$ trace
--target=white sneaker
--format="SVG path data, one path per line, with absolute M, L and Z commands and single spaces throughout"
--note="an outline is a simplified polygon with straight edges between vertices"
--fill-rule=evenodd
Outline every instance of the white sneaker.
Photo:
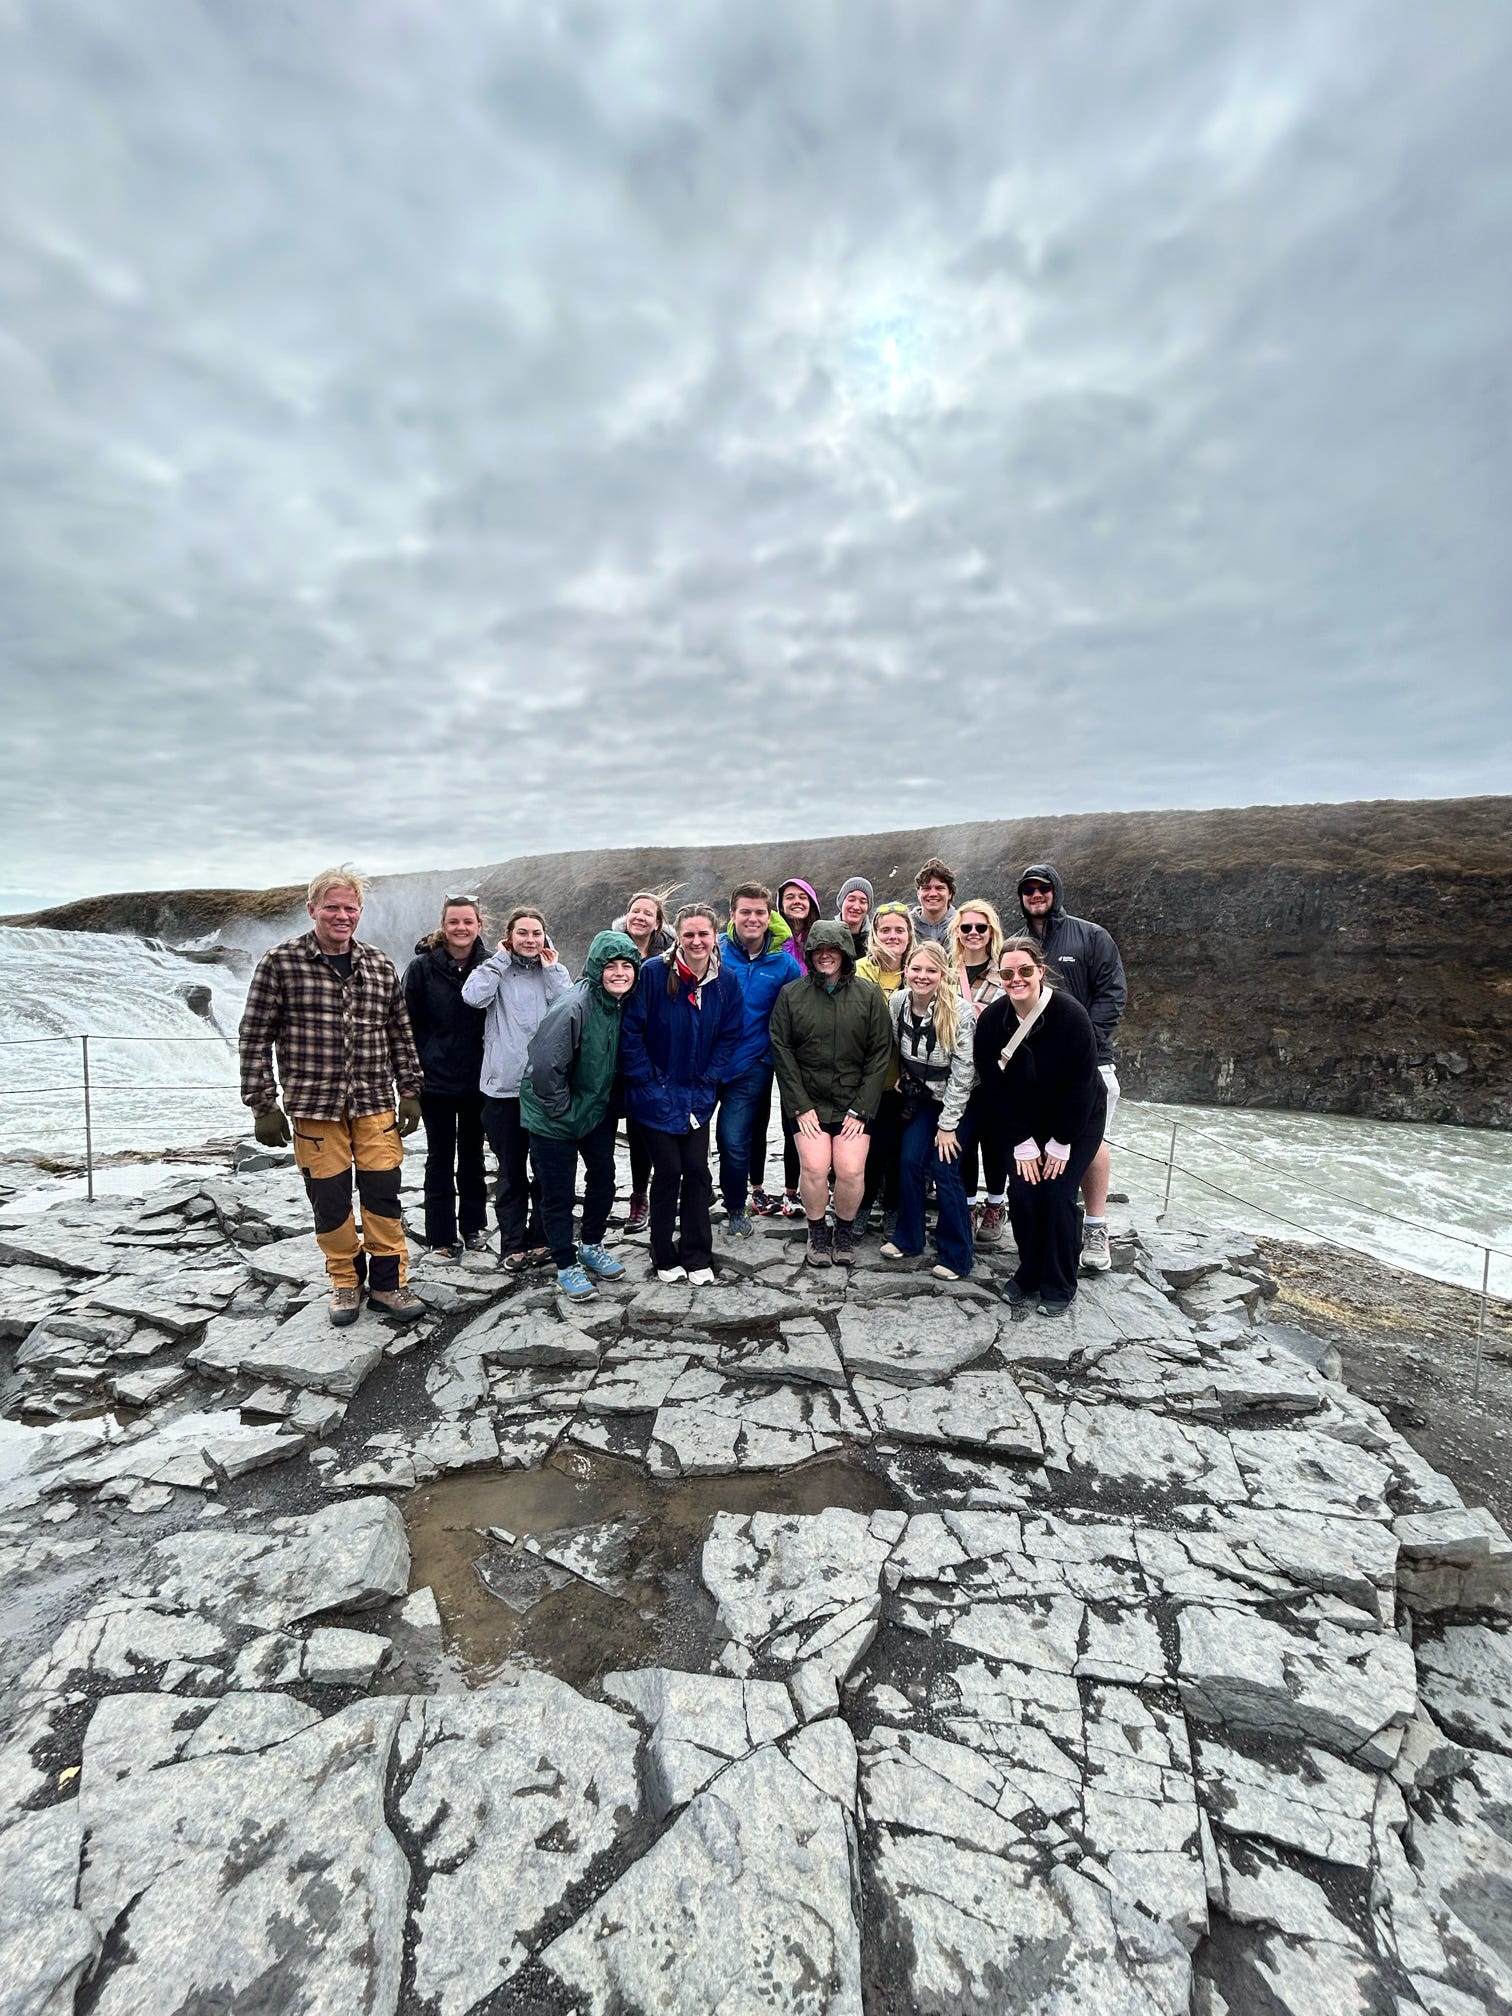
M 672 1284 L 689 1279 L 686 1269 L 680 1265 L 675 1265 L 669 1268 L 657 1269 L 657 1279 L 664 1284 Z
M 691 1284 L 703 1287 L 713 1285 L 717 1279 L 713 1268 L 699 1268 L 689 1272 L 686 1277 Z

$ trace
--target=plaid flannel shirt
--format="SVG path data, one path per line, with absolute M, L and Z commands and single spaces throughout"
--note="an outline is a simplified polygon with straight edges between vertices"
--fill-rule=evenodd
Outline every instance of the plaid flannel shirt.
M 386 954 L 353 939 L 351 976 L 344 981 L 325 958 L 312 931 L 268 950 L 256 966 L 239 1029 L 242 1101 L 258 1115 L 275 1110 L 280 1098 L 272 1061 L 275 1047 L 284 1108 L 292 1117 L 328 1119 L 394 1110 L 396 1084 L 400 1096 L 419 1095 L 422 1072 L 397 971 Z

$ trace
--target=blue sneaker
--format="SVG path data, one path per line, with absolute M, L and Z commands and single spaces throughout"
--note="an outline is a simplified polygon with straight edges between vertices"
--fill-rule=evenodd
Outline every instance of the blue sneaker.
M 745 1212 L 729 1214 L 725 1229 L 727 1238 L 754 1238 L 754 1227 L 749 1216 Z
M 625 1268 L 603 1245 L 582 1244 L 579 1248 L 580 1273 L 585 1268 L 593 1275 L 608 1280 L 616 1280 L 624 1277 Z
M 597 1298 L 597 1290 L 591 1278 L 581 1265 L 576 1264 L 557 1271 L 557 1287 L 568 1300 L 579 1301 Z

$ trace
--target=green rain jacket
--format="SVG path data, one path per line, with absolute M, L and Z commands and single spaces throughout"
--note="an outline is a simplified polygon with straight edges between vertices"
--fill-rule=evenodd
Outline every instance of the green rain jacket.
M 547 1012 L 529 1041 L 526 1071 L 520 1087 L 520 1119 L 528 1132 L 553 1139 L 581 1139 L 592 1132 L 608 1114 L 613 1096 L 618 1056 L 622 1003 L 602 988 L 603 967 L 612 959 L 627 959 L 639 970 L 642 958 L 629 936 L 613 930 L 597 932 L 590 945 L 582 977 Z
M 833 992 L 813 970 L 803 979 L 789 982 L 778 995 L 770 1023 L 772 1054 L 784 1112 L 793 1117 L 812 1108 L 823 1123 L 843 1121 L 849 1111 L 868 1121 L 875 1117 L 893 1054 L 892 1025 L 880 988 L 856 974 L 852 934 L 843 924 L 824 920 L 809 927 L 807 956 L 828 945 L 842 953 L 842 970 Z

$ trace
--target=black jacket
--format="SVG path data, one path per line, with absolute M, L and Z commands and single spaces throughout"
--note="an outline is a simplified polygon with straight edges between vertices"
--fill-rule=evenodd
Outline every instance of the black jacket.
M 459 969 L 446 947 L 421 939 L 403 977 L 403 990 L 424 1076 L 424 1093 L 459 1099 L 479 1092 L 483 1058 L 485 1011 L 466 1004 L 461 995 L 462 980 L 490 956 L 480 937 L 475 943 L 465 966 Z
M 1085 1009 L 1065 989 L 1060 987 L 1005 1069 L 999 1063 L 1000 1054 L 1018 1026 L 1015 1009 L 1006 994 L 989 1004 L 978 1016 L 973 1051 L 986 1127 L 1006 1151 L 1031 1138 L 1042 1152 L 1052 1138 L 1073 1149 L 1101 1138 L 1106 1120 L 1106 1088 L 1099 1072 L 1094 1029 Z
M 1062 992 L 1072 995 L 1088 1012 L 1095 1030 L 1098 1063 L 1112 1064 L 1114 1032 L 1127 1004 L 1127 984 L 1121 958 L 1111 935 L 1099 924 L 1070 915 L 1063 907 L 1061 877 L 1052 865 L 1033 865 L 1023 870 L 1018 882 L 1030 877 L 1050 882 L 1055 899 L 1041 941 L 1047 964 L 1054 969 Z M 1024 912 L 1024 930 L 1034 936 L 1033 924 Z

